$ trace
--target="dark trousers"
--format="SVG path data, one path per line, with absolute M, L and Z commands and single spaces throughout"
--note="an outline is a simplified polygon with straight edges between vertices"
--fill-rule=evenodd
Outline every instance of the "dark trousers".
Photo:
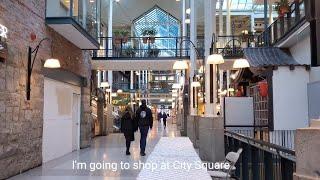
M 139 129 L 141 134 L 140 143 L 140 151 L 144 153 L 145 152 L 146 144 L 147 135 L 148 135 L 149 126 L 140 126 Z
M 163 123 L 166 128 L 166 124 L 167 120 L 165 119 L 163 119 Z
M 129 152 L 131 141 L 131 139 L 127 138 L 126 139 L 126 151 Z

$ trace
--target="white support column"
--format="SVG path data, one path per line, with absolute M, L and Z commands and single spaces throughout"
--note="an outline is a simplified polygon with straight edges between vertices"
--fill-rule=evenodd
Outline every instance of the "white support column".
M 108 71 L 108 81 L 110 88 L 112 94 L 112 90 L 113 78 L 113 71 Z M 112 102 L 112 98 L 110 95 L 110 102 Z
M 138 71 L 138 86 L 140 90 L 141 88 L 141 71 Z
M 251 19 L 251 24 L 250 29 L 251 27 L 251 32 L 254 32 L 255 22 L 255 16 L 254 12 L 252 12 L 250 17 Z
M 220 4 L 219 9 L 219 35 L 222 36 L 223 36 L 224 29 L 223 24 L 224 26 L 223 19 L 223 2 L 224 2 L 223 0 L 219 0 L 219 6 Z
M 99 69 L 97 75 L 98 85 L 98 87 L 99 89 L 102 81 L 101 78 L 101 72 Z
M 112 40 L 113 32 L 112 34 L 113 30 L 113 0 L 109 0 L 109 7 L 108 22 L 108 37 L 111 39 L 108 39 L 108 47 L 109 51 L 107 52 L 109 52 L 108 56 L 111 57 L 112 57 L 113 52 L 112 52 L 111 48 L 112 50 L 112 44 L 113 44 Z
M 186 0 L 183 0 L 181 1 L 182 5 L 182 36 L 185 37 L 187 36 L 187 24 L 185 23 L 186 15 Z
M 107 75 L 105 70 L 101 72 L 103 73 L 103 75 L 102 82 L 106 82 L 107 80 Z
M 142 84 L 141 82 L 142 86 L 142 89 L 146 88 L 145 87 L 145 71 L 144 70 L 140 71 L 142 72 Z
M 196 8 L 196 0 L 190 0 L 190 7 L 191 11 L 190 18 L 190 40 L 194 43 L 196 44 L 197 38 L 197 24 L 196 13 L 197 15 Z M 190 79 L 192 83 L 194 75 L 194 73 L 197 68 L 197 66 L 196 62 L 197 58 L 195 50 L 193 47 L 189 47 L 191 48 L 190 55 Z M 195 108 L 193 108 L 193 86 L 192 88 L 190 83 L 190 113 L 191 115 L 195 115 L 197 112 Z
M 230 81 L 230 70 L 227 70 L 227 89 L 226 89 L 227 91 L 228 97 L 229 95 Z
M 269 24 L 270 26 L 273 22 L 273 7 L 272 6 L 273 4 L 271 0 L 269 2 Z
M 210 54 L 211 43 L 212 39 L 213 33 L 216 34 L 216 0 L 205 0 L 204 3 L 204 11 L 205 17 L 204 22 L 205 20 L 205 26 L 204 28 L 205 32 L 205 58 L 207 59 Z M 207 116 L 214 116 L 216 111 L 215 110 L 215 103 L 210 103 L 210 84 L 212 83 L 213 85 L 213 92 L 216 92 L 216 70 L 214 69 L 212 82 L 211 83 L 210 80 L 210 64 L 205 63 L 205 95 L 206 93 L 205 114 Z M 216 95 L 213 95 L 215 99 Z
M 226 1 L 227 5 L 227 9 L 226 24 L 226 33 L 227 37 L 229 35 L 231 35 L 231 0 L 228 0 Z
M 131 71 L 130 74 L 130 90 L 134 89 L 134 71 Z M 133 110 L 133 101 L 134 93 L 130 93 L 130 103 L 131 101 L 130 105 L 131 103 L 131 107 Z

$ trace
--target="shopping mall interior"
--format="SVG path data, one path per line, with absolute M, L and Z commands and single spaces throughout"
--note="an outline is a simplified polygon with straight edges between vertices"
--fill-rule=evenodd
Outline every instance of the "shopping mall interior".
M 0 0 L 0 179 L 22 180 L 99 179 L 217 179 L 265 180 L 320 179 L 320 174 L 320 108 L 320 0 Z

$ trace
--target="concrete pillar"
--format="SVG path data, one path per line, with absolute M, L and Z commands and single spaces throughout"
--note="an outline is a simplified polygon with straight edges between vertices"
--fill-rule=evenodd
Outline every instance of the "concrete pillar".
M 215 162 L 223 161 L 225 159 L 224 142 L 224 121 L 222 117 L 198 117 L 198 128 L 199 144 L 198 142 L 199 148 L 199 154 L 201 159 L 206 161 Z
M 319 154 L 320 144 L 320 128 L 319 126 L 317 127 L 313 127 L 307 128 L 297 129 L 295 139 L 296 164 L 296 171 L 294 174 L 294 178 L 292 179 L 319 179 L 320 170 L 319 166 L 320 158 Z M 319 123 L 320 125 L 320 121 L 318 119 Z
M 210 54 L 210 50 L 212 41 L 212 38 L 213 34 L 216 34 L 216 0 L 208 0 L 204 1 L 205 25 L 205 59 L 207 59 Z M 208 116 L 213 116 L 215 113 L 215 103 L 211 103 L 208 95 L 210 94 L 210 83 L 214 84 L 213 85 L 214 92 L 216 92 L 216 75 L 215 68 L 213 72 L 214 76 L 211 83 L 210 80 L 210 64 L 204 63 L 205 69 L 205 94 L 207 95 L 205 103 L 205 115 Z M 216 97 L 215 95 L 214 98 Z
M 109 52 L 108 56 L 111 57 L 112 57 L 112 44 L 113 44 L 112 40 L 113 32 L 112 34 L 113 30 L 113 0 L 109 0 L 109 7 L 108 22 L 108 37 L 109 37 L 108 41 L 108 45 L 109 47 L 107 48 L 111 49 L 107 52 Z
M 194 43 L 196 44 L 197 40 L 197 24 L 196 13 L 197 15 L 196 8 L 196 0 L 190 0 L 190 6 L 191 10 L 190 19 L 190 40 Z M 197 63 L 196 65 L 197 56 L 194 48 L 193 47 L 189 47 L 191 48 L 190 55 L 190 79 L 192 83 L 194 75 L 196 68 L 197 70 Z M 190 84 L 190 114 L 192 115 L 196 114 L 196 110 L 197 109 L 193 108 L 193 86 L 192 88 Z
M 226 33 L 227 37 L 229 35 L 231 35 L 231 0 L 228 0 L 226 1 L 227 5 L 227 9 L 226 24 Z

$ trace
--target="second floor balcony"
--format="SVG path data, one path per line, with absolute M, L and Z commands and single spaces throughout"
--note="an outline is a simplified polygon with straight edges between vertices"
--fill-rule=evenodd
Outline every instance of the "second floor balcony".
M 93 50 L 93 60 L 107 60 L 116 59 L 114 60 L 123 59 L 158 59 L 156 58 L 165 59 L 182 58 L 186 58 L 190 57 L 191 50 L 189 42 L 184 40 L 190 39 L 187 37 L 120 37 L 112 37 L 99 37 L 100 46 L 100 50 Z M 195 44 L 199 53 L 199 57 L 204 57 L 204 39 L 199 37 Z M 182 40 L 184 42 L 181 44 Z
M 46 24 L 57 32 L 76 46 L 82 49 L 98 49 L 99 45 L 97 38 L 100 31 L 100 8 L 101 4 L 100 0 L 92 0 L 88 1 L 78 0 L 46 0 Z

